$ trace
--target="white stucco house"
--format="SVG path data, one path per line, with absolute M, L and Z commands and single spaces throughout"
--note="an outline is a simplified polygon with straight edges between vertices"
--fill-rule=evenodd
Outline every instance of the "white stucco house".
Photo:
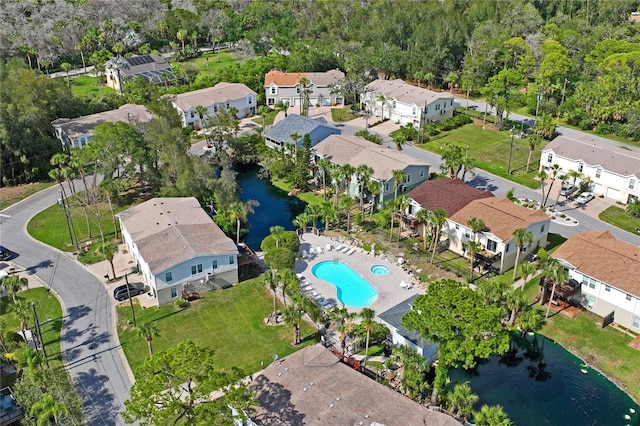
M 584 178 L 591 178 L 591 191 L 597 195 L 602 195 L 615 201 L 625 204 L 640 197 L 640 153 L 610 145 L 606 145 L 588 136 L 581 138 L 571 138 L 563 136 L 558 136 L 541 150 L 540 168 L 548 172 L 550 167 L 556 164 L 560 167 L 560 174 L 565 174 L 572 170 L 580 172 Z
M 273 106 L 279 102 L 298 107 L 302 106 L 302 96 L 304 88 L 300 83 L 300 79 L 307 79 L 309 82 L 307 89 L 310 90 L 309 99 L 311 106 L 320 106 L 343 105 L 344 101 L 342 95 L 336 93 L 332 93 L 332 86 L 345 77 L 344 73 L 338 69 L 325 72 L 308 72 L 292 73 L 285 71 L 274 69 L 265 74 L 264 85 L 267 106 Z
M 212 87 L 184 93 L 177 95 L 172 103 L 179 113 L 184 127 L 203 127 L 200 117 L 195 108 L 199 106 L 205 107 L 207 111 L 202 120 L 206 122 L 207 118 L 213 117 L 223 110 L 228 110 L 233 107 L 237 110 L 236 117 L 239 118 L 255 115 L 256 111 L 256 93 L 245 85 L 241 83 L 231 83 L 221 82 Z
M 417 87 L 407 83 L 400 79 L 391 80 L 377 79 L 367 85 L 360 97 L 362 108 L 383 119 L 389 119 L 403 125 L 411 123 L 418 127 L 432 122 L 436 122 L 451 117 L 455 108 L 453 95 L 447 92 L 437 92 L 427 89 Z
M 81 148 L 93 140 L 95 128 L 100 124 L 107 122 L 115 123 L 118 122 L 124 122 L 132 124 L 139 123 L 144 123 L 151 120 L 153 116 L 144 106 L 133 104 L 126 104 L 117 109 L 71 119 L 67 118 L 60 118 L 55 120 L 51 123 L 54 129 L 56 136 L 65 148 L 69 149 L 74 147 Z
M 617 239 L 609 231 L 587 231 L 582 233 L 572 236 L 559 247 L 552 255 L 568 270 L 570 278 L 581 284 L 581 295 L 580 299 L 583 307 L 603 318 L 613 312 L 613 321 L 635 332 L 640 334 L 640 282 L 638 278 L 640 271 L 640 248 Z
M 430 165 L 426 162 L 377 144 L 370 142 L 359 136 L 345 135 L 331 135 L 316 145 L 312 150 L 316 162 L 323 157 L 333 163 L 341 166 L 348 164 L 356 168 L 360 165 L 368 165 L 375 171 L 370 179 L 377 181 L 380 185 L 380 194 L 373 201 L 380 207 L 384 206 L 384 202 L 394 198 L 395 187 L 393 175 L 393 170 L 401 170 L 405 173 L 406 177 L 400 185 L 398 190 L 398 194 L 406 193 L 424 181 L 428 179 Z M 350 181 L 349 195 L 354 196 L 359 196 L 359 188 L 355 174 Z
M 531 210 L 516 204 L 506 198 L 500 197 L 490 197 L 473 200 L 448 218 L 445 231 L 449 241 L 449 249 L 456 253 L 465 254 L 465 243 L 474 239 L 474 234 L 468 224 L 469 220 L 473 218 L 481 219 L 486 226 L 485 230 L 478 233 L 475 237 L 482 247 L 482 251 L 475 256 L 479 264 L 486 268 L 491 267 L 502 273 L 514 267 L 517 249 L 514 241 L 513 232 L 518 229 L 525 229 L 531 233 L 533 242 L 523 248 L 518 261 L 523 261 L 528 254 L 534 252 L 540 247 L 546 246 L 550 222 L 550 218 L 540 210 Z
M 124 243 L 143 277 L 144 282 L 148 287 L 158 306 L 176 300 L 183 291 L 201 293 L 213 289 L 230 287 L 238 282 L 238 260 L 239 250 L 234 241 L 227 237 L 194 197 L 155 198 L 131 207 L 117 215 L 119 219 Z

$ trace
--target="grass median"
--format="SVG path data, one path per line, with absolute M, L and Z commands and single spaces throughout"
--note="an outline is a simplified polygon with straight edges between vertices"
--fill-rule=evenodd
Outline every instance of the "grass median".
M 135 305 L 137 324 L 153 321 L 157 327 L 159 335 L 152 340 L 153 352 L 160 352 L 176 345 L 182 341 L 188 339 L 203 347 L 213 350 L 219 368 L 240 367 L 248 374 L 258 371 L 272 361 L 273 354 L 277 354 L 281 358 L 303 347 L 316 342 L 316 328 L 306 323 L 302 324 L 301 337 L 304 343 L 295 347 L 291 345 L 293 338 L 293 331 L 290 325 L 270 326 L 264 325 L 264 319 L 273 311 L 273 299 L 259 277 L 241 283 L 229 289 L 213 291 L 206 294 L 204 298 L 191 303 L 189 307 L 180 311 L 172 304 L 156 308 L 141 309 L 139 305 Z M 129 303 L 118 305 L 118 331 L 121 344 L 133 372 L 149 355 L 146 342 L 127 321 L 131 321 L 131 313 Z
M 615 206 L 610 206 L 599 214 L 599 219 L 612 225 L 636 235 L 640 235 L 640 219 L 631 217 L 630 215 L 626 213 L 625 209 Z

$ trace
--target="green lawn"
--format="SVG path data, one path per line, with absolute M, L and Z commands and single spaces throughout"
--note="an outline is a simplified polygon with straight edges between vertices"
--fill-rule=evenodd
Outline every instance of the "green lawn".
M 104 95 L 108 92 L 113 92 L 113 89 L 103 84 L 98 84 L 97 77 L 86 75 L 79 75 L 81 76 L 71 77 L 70 80 L 72 94 L 77 97 L 98 97 Z
M 27 225 L 27 232 L 34 238 L 46 244 L 64 251 L 74 251 L 78 249 L 71 242 L 69 232 L 63 208 L 57 204 L 55 204 L 35 215 Z M 84 242 L 89 240 L 89 234 L 85 217 L 81 207 L 71 207 L 70 209 L 73 226 L 79 242 Z M 102 213 L 101 220 L 106 239 L 114 237 L 114 226 L 110 211 L 106 204 L 101 204 L 99 207 Z M 91 241 L 95 242 L 100 239 L 99 227 L 92 210 L 89 214 L 91 231 Z M 114 208 L 116 214 L 129 206 L 120 206 Z M 76 195 L 69 198 L 71 205 L 74 206 L 73 197 L 79 196 Z
M 33 183 L 11 187 L 4 187 L 0 188 L 0 210 L 4 209 L 41 190 L 56 184 L 52 182 L 39 182 L 37 183 Z
M 274 120 L 279 111 L 275 110 L 272 110 L 265 114 L 264 123 L 262 116 L 258 115 L 254 118 L 253 117 L 252 121 L 261 126 L 265 125 L 266 126 L 272 125 L 274 122 Z
M 285 325 L 275 327 L 264 325 L 263 319 L 273 310 L 273 296 L 265 288 L 259 277 L 241 283 L 232 288 L 210 292 L 202 299 L 194 302 L 185 310 L 179 311 L 172 305 L 142 310 L 136 305 L 136 318 L 138 324 L 154 320 L 160 333 L 152 342 L 154 352 L 159 352 L 176 345 L 183 340 L 189 339 L 199 345 L 213 350 L 219 368 L 240 367 L 248 374 L 261 370 L 261 361 L 266 366 L 272 359 L 272 354 L 277 354 L 281 358 L 305 346 L 316 342 L 316 328 L 307 324 L 303 325 L 301 336 L 303 343 L 299 348 L 291 346 L 293 336 L 292 327 Z M 121 344 L 131 367 L 134 371 L 148 356 L 147 343 L 135 331 L 131 325 L 126 325 L 131 316 L 129 304 L 117 308 L 118 318 L 118 331 Z
M 599 214 L 599 218 L 604 221 L 619 228 L 638 235 L 638 231 L 635 230 L 640 228 L 640 219 L 629 216 L 624 209 L 616 206 L 611 206 Z
M 346 122 L 354 119 L 360 116 L 351 113 L 351 106 L 346 106 L 342 108 L 332 108 L 331 110 L 332 120 L 335 122 Z
M 62 311 L 61 306 L 58 301 L 46 288 L 38 287 L 38 288 L 22 291 L 17 294 L 17 299 L 29 302 L 35 302 L 38 319 L 41 325 L 41 331 L 43 340 L 49 363 L 51 367 L 60 367 L 62 364 L 60 344 L 60 332 L 62 325 Z M 0 301 L 0 316 L 6 320 L 7 325 L 7 329 L 15 332 L 20 331 L 20 322 L 13 311 L 13 300 L 9 297 L 3 297 Z M 34 324 L 33 318 L 31 315 L 26 327 L 33 328 Z
M 205 52 L 202 56 L 183 62 L 176 62 L 176 64 L 189 63 L 195 65 L 200 72 L 196 79 L 196 83 L 200 79 L 208 77 L 210 75 L 214 75 L 217 70 L 232 64 L 238 61 L 237 57 L 234 54 L 223 51 L 222 52 L 213 54 L 210 52 Z
M 426 143 L 417 145 L 422 148 L 441 155 L 447 144 L 458 144 L 469 148 L 469 155 L 476 159 L 477 167 L 499 176 L 534 189 L 539 186 L 539 182 L 534 179 L 540 158 L 540 150 L 536 150 L 532 155 L 530 169 L 533 170 L 526 174 L 524 170 L 526 166 L 529 149 L 526 139 L 514 138 L 514 146 L 511 165 L 512 174 L 506 174 L 510 147 L 510 131 L 504 131 L 498 132 L 487 127 L 484 131 L 482 125 L 476 124 L 470 124 L 448 132 L 444 132 L 432 138 Z
M 558 234 L 553 233 L 549 233 L 547 239 L 548 243 L 546 248 L 547 252 L 552 253 L 563 243 L 568 239 Z

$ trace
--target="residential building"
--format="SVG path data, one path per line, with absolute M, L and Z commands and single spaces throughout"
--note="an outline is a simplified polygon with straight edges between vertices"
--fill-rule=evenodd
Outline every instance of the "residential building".
M 333 134 L 341 134 L 341 129 L 329 124 L 323 117 L 315 118 L 311 118 L 295 114 L 290 114 L 272 126 L 265 134 L 265 141 L 267 146 L 277 149 L 281 149 L 288 144 L 295 144 L 301 148 L 304 135 L 309 134 L 311 141 L 311 146 L 315 146 L 319 142 Z M 299 137 L 294 141 L 292 137 L 296 133 Z
M 540 168 L 548 172 L 555 163 L 560 167 L 559 174 L 565 174 L 572 170 L 579 172 L 586 178 L 591 179 L 591 192 L 625 204 L 640 197 L 640 153 L 610 145 L 606 145 L 588 136 L 581 138 L 571 138 L 563 136 L 558 136 L 542 149 Z
M 434 362 L 437 358 L 438 345 L 422 337 L 417 331 L 408 329 L 403 326 L 401 321 L 403 316 L 412 309 L 413 302 L 418 295 L 414 295 L 395 306 L 382 313 L 378 317 L 384 325 L 388 327 L 391 333 L 394 346 L 407 346 L 414 349 L 425 358 L 428 363 Z
M 184 127 L 203 127 L 202 121 L 206 121 L 207 118 L 216 116 L 220 111 L 235 108 L 237 118 L 242 118 L 256 114 L 256 93 L 245 85 L 241 83 L 229 83 L 221 82 L 212 87 L 184 93 L 177 95 L 172 103 L 179 113 Z M 207 109 L 206 114 L 204 114 L 202 120 L 195 108 L 201 105 Z
M 406 176 L 398 187 L 398 194 L 405 194 L 424 181 L 428 179 L 430 165 L 424 161 L 420 160 L 383 146 L 368 141 L 361 137 L 344 135 L 331 135 L 316 145 L 313 149 L 316 161 L 321 158 L 327 159 L 332 163 L 342 166 L 348 164 L 354 167 L 361 165 L 369 165 L 374 172 L 371 178 L 380 184 L 380 192 L 373 202 L 382 208 L 387 200 L 393 199 L 395 192 L 395 184 L 393 176 L 393 170 L 402 170 Z M 359 196 L 359 187 L 355 174 L 350 181 L 349 195 Z
M 251 420 L 256 424 L 262 426 L 301 425 L 375 425 L 398 426 L 414 425 L 429 426 L 460 426 L 459 422 L 449 415 L 437 411 L 433 411 L 422 405 L 344 364 L 331 350 L 317 344 L 305 348 L 271 363 L 255 376 L 249 387 L 256 395 L 257 409 Z
M 20 425 L 20 420 L 24 418 L 26 414 L 22 407 L 18 403 L 10 387 L 3 387 L 0 391 L 0 426 Z
M 154 116 L 142 105 L 126 104 L 117 109 L 71 119 L 67 118 L 60 118 L 53 121 L 52 123 L 56 136 L 61 142 L 66 149 L 76 147 L 81 148 L 93 140 L 95 128 L 100 124 L 107 122 L 115 123 L 118 122 L 124 122 L 132 124 L 149 122 Z
M 333 93 L 332 86 L 345 77 L 344 73 L 338 69 L 325 72 L 312 72 L 290 73 L 286 71 L 274 69 L 265 74 L 264 87 L 268 106 L 273 106 L 280 102 L 293 106 L 301 107 L 304 88 L 300 83 L 300 79 L 307 79 L 309 83 L 306 89 L 309 90 L 309 100 L 311 106 L 320 106 L 343 105 L 344 100 L 341 94 Z
M 168 81 L 173 82 L 176 78 L 172 70 L 171 65 L 165 58 L 152 54 L 147 55 L 135 55 L 127 58 L 123 57 L 114 58 L 105 65 L 106 85 L 118 92 L 122 91 L 125 80 L 139 77 L 155 84 L 161 84 Z
M 456 178 L 457 179 L 440 179 L 428 180 L 422 183 L 412 190 L 407 194 L 410 203 L 406 211 L 406 217 L 403 218 L 404 223 L 415 230 L 421 233 L 420 226 L 416 221 L 416 216 L 419 211 L 425 209 L 431 211 L 441 209 L 445 211 L 448 217 L 453 215 L 472 201 L 478 199 L 488 198 L 494 196 L 490 191 L 477 189 Z
M 617 239 L 608 231 L 588 231 L 572 236 L 559 247 L 552 255 L 568 270 L 569 278 L 581 283 L 581 301 L 584 308 L 600 316 L 604 317 L 613 313 L 613 321 L 635 332 L 640 334 L 640 282 L 638 278 L 640 270 L 640 247 L 635 246 Z
M 150 295 L 155 297 L 158 306 L 175 300 L 182 292 L 199 293 L 213 289 L 229 287 L 238 282 L 238 262 L 239 248 L 223 232 L 192 196 L 183 198 L 155 198 L 129 208 L 118 215 L 124 242 L 145 282 L 150 288 Z
M 490 267 L 502 273 L 514 267 L 517 249 L 512 232 L 518 229 L 524 229 L 532 234 L 532 243 L 522 246 L 519 260 L 523 261 L 528 254 L 533 253 L 540 247 L 546 246 L 550 222 L 550 218 L 541 210 L 531 210 L 517 204 L 506 198 L 500 197 L 490 197 L 473 200 L 448 218 L 445 232 L 448 237 L 450 250 L 460 254 L 465 254 L 465 247 L 467 242 L 474 239 L 481 244 L 482 251 L 475 256 L 479 264 L 486 268 Z M 475 235 L 468 224 L 471 218 L 477 218 L 482 220 L 486 226 L 484 230 Z
M 400 79 L 391 80 L 377 79 L 367 85 L 360 97 L 362 108 L 383 119 L 389 119 L 403 125 L 411 123 L 417 127 L 421 127 L 426 124 L 443 120 L 452 116 L 454 108 L 454 96 L 447 92 L 439 92 L 417 87 L 407 83 Z

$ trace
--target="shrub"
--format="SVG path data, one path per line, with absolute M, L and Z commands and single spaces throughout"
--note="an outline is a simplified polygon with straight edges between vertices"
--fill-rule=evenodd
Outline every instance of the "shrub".
M 189 303 L 185 300 L 181 298 L 175 301 L 175 305 L 180 309 L 183 309 L 187 307 Z

